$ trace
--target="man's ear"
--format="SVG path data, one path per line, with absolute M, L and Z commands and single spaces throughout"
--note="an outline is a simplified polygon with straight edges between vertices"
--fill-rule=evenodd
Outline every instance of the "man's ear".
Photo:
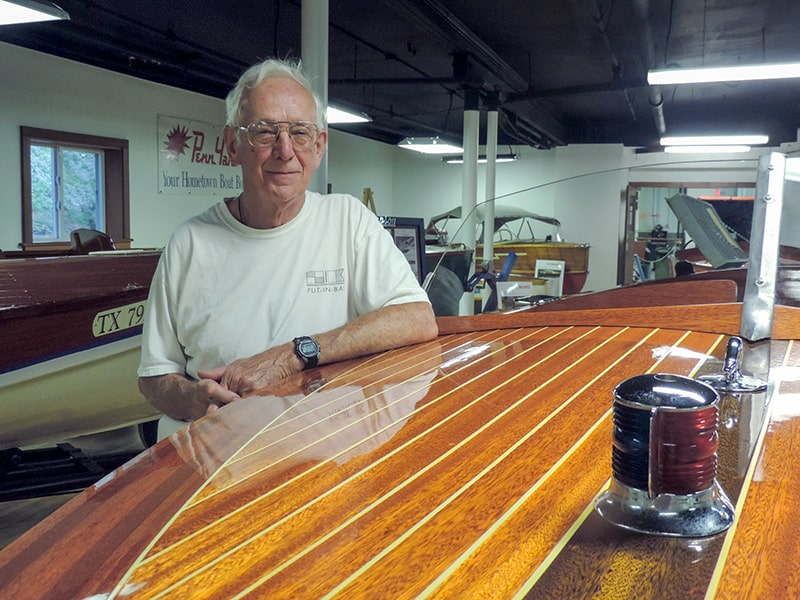
M 328 131 L 324 130 L 318 133 L 314 149 L 314 153 L 317 157 L 321 159 L 324 154 L 327 145 L 328 135 Z
M 231 166 L 239 166 L 241 162 L 238 153 L 238 141 L 236 131 L 235 129 L 227 126 L 225 126 L 223 130 L 223 140 L 225 149 L 231 161 Z

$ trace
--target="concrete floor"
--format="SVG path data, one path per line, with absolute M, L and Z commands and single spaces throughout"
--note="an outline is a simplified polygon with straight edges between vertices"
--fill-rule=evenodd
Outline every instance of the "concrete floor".
M 31 528 L 78 494 L 73 493 L 39 498 L 0 502 L 0 549 L 4 548 Z
M 78 494 L 68 493 L 28 499 L 0 502 L 0 550 L 5 547 Z M 127 452 L 138 452 L 146 448 L 139 437 L 136 426 L 100 434 L 67 440 L 70 444 L 80 449 L 89 457 Z

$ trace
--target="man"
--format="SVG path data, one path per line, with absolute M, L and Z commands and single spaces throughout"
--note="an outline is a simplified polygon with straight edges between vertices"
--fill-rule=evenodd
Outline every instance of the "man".
M 322 107 L 296 65 L 270 59 L 247 70 L 226 99 L 227 121 L 223 139 L 233 164 L 242 167 L 243 194 L 229 198 L 183 224 L 173 234 L 163 252 L 151 286 L 145 320 L 139 376 L 139 388 L 156 408 L 175 419 L 191 420 L 302 369 L 431 339 L 438 333 L 430 303 L 405 260 L 377 219 L 354 197 L 343 195 L 324 196 L 306 191 L 313 172 L 319 167 L 327 142 Z
M 676 262 L 674 268 L 676 277 L 680 277 L 694 273 L 694 267 L 692 263 L 685 260 L 681 260 Z

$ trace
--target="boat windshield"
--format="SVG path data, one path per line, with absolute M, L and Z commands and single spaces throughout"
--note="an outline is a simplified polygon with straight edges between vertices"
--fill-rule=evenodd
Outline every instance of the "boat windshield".
M 541 215 L 515 207 L 500 205 L 496 205 L 495 209 L 493 238 L 495 243 L 563 241 L 560 221 L 554 218 Z M 461 217 L 461 207 L 457 207 L 430 219 L 426 230 L 429 236 L 435 236 L 443 243 L 465 242 L 465 237 L 461 231 L 463 224 Z M 474 238 L 479 244 L 484 240 L 485 208 L 479 205 L 475 210 L 477 224 Z

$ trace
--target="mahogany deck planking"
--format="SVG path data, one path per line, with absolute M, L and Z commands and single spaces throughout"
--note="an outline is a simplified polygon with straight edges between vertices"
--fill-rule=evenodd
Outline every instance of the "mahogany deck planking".
M 737 521 L 728 533 L 696 540 L 629 533 L 605 522 L 590 509 L 611 476 L 611 391 L 622 379 L 647 372 L 670 372 L 691 376 L 720 370 L 727 335 L 737 332 L 742 304 L 727 300 L 720 304 L 564 310 L 439 319 L 441 336 L 433 342 L 310 370 L 204 418 L 148 451 L 72 501 L 0 553 L 0 587 L 14 598 L 85 597 L 309 597 L 562 598 L 791 597 L 800 594 L 800 582 L 791 567 L 800 556 L 797 495 L 800 491 L 800 425 L 794 405 L 800 385 L 800 351 L 793 342 L 800 324 L 797 307 L 778 306 L 773 340 L 747 345 L 747 355 L 768 355 L 772 381 L 768 393 L 722 398 L 718 480 L 737 508 Z
M 691 541 L 625 533 L 586 510 L 610 477 L 611 389 L 623 379 L 643 372 L 664 371 L 688 375 L 717 370 L 724 351 L 724 335 L 682 330 L 608 326 L 538 326 L 445 335 L 433 342 L 308 372 L 268 394 L 240 401 L 148 451 L 129 471 L 78 498 L 0 554 L 0 579 L 21 597 L 46 597 L 55 589 L 67 596 L 109 593 L 126 597 L 234 597 L 249 593 L 280 597 L 368 597 L 378 594 L 390 597 L 511 597 L 515 594 L 610 597 L 624 589 L 641 598 L 708 588 L 724 536 Z M 724 448 L 727 462 L 739 466 L 740 445 L 735 437 Z M 54 551 L 80 539 L 84 550 L 77 555 Z M 735 499 L 735 476 L 719 474 L 724 488 Z M 112 503 L 119 515 L 131 511 L 127 519 L 108 514 Z M 646 584 L 636 584 L 636 573 L 646 574 Z M 106 485 L 111 495 L 97 502 Z M 48 576 L 36 575 L 47 564 Z

